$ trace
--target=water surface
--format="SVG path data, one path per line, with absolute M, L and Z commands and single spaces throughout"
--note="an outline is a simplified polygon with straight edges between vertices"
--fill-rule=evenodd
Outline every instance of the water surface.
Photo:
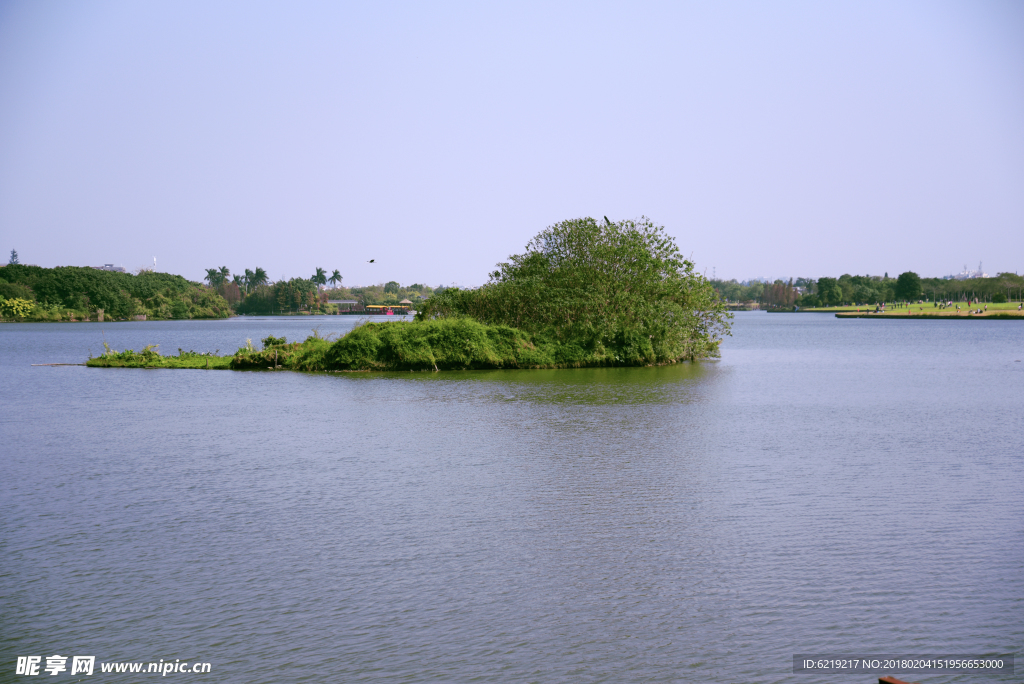
M 1024 327 L 1013 322 L 845 321 L 826 316 L 741 313 L 718 361 L 659 368 L 370 374 L 337 374 L 32 367 L 32 363 L 77 362 L 110 346 L 228 352 L 270 334 L 301 340 L 315 324 L 323 335 L 349 330 L 356 319 L 241 318 L 224 321 L 1 325 L 0 334 L 2 493 L 0 497 L 0 678 L 6 681 L 17 655 L 92 654 L 100 661 L 211 661 L 212 675 L 172 675 L 201 681 L 756 682 L 824 681 L 791 672 L 793 653 L 1014 653 L 1024 644 L 1024 362 Z M 914 677 L 923 682 L 980 681 L 964 674 Z M 871 683 L 878 676 L 860 675 L 827 680 Z

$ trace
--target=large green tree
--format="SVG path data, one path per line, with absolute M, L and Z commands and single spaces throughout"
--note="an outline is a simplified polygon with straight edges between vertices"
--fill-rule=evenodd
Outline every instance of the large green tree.
M 908 301 L 917 299 L 921 297 L 922 291 L 921 279 L 917 273 L 908 271 L 899 275 L 896 282 L 895 291 L 896 299 Z
M 560 222 L 539 233 L 527 246 L 525 252 L 497 265 L 488 284 L 476 290 L 449 289 L 428 299 L 420 318 L 469 316 L 487 323 L 504 324 L 590 351 L 604 349 L 610 358 L 619 363 L 650 363 L 716 355 L 719 342 L 729 330 L 728 316 L 711 285 L 680 252 L 673 238 L 647 219 L 599 223 L 590 217 Z
M 843 302 L 843 291 L 837 279 L 825 277 L 818 279 L 818 296 L 822 304 L 826 306 L 834 306 Z

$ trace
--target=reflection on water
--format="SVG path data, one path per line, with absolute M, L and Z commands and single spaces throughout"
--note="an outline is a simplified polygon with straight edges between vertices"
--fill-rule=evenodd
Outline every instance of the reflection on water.
M 714 361 L 698 364 L 684 363 L 648 368 L 641 374 L 632 368 L 599 368 L 519 371 L 507 370 L 436 373 L 407 373 L 351 374 L 347 380 L 352 381 L 374 382 L 384 379 L 396 379 L 408 385 L 404 390 L 413 393 L 425 392 L 424 399 L 446 402 L 521 401 L 556 404 L 585 405 L 625 405 L 685 402 L 694 399 L 696 386 L 716 371 Z M 416 383 L 428 383 L 422 388 Z
M 371 374 L 323 374 L 33 368 L 30 363 L 80 360 L 100 344 L 97 324 L 0 326 L 0 378 L 5 389 L 3 468 L 10 480 L 2 495 L 0 602 L 5 664 L 25 654 L 87 653 L 104 660 L 198 659 L 211 661 L 217 681 L 692 681 L 791 681 L 791 655 L 800 652 L 1019 652 L 1023 640 L 1024 540 L 1021 536 L 1022 333 L 1014 322 L 940 324 L 741 314 L 719 361 L 652 368 Z M 112 346 L 229 350 L 271 334 L 299 340 L 309 333 L 310 320 L 274 319 L 117 324 L 104 330 Z M 973 681 L 953 674 L 926 681 Z M 353 321 L 329 319 L 341 331 Z

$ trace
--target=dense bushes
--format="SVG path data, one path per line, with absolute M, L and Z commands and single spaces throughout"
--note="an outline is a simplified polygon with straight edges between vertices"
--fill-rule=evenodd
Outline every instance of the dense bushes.
M 471 318 L 487 324 L 521 330 L 541 340 L 553 342 L 585 359 L 601 358 L 624 364 L 641 364 L 716 356 L 722 336 L 728 333 L 728 316 L 707 280 L 695 271 L 693 263 L 683 259 L 673 239 L 648 220 L 599 223 L 592 218 L 561 222 L 541 232 L 527 246 L 526 252 L 498 265 L 487 285 L 475 290 L 448 289 L 429 298 L 416 320 Z
M 614 350 L 603 347 L 586 349 L 576 344 L 543 338 L 503 325 L 489 325 L 467 318 L 444 318 L 412 323 L 366 323 L 335 341 L 314 336 L 301 343 L 269 344 L 259 351 L 248 345 L 238 350 L 231 363 L 235 369 L 261 369 L 279 366 L 295 370 L 316 371 L 361 370 L 430 370 L 585 367 L 619 365 L 640 365 L 654 362 L 651 348 L 631 358 L 617 356 Z M 636 346 L 643 349 L 643 340 L 637 340 Z
M 24 318 L 30 315 L 35 305 L 31 300 L 23 298 L 15 298 L 5 299 L 0 296 L 0 317 L 4 318 L 17 319 Z
M 324 368 L 340 370 L 374 369 L 379 370 L 432 370 L 498 368 L 550 367 L 558 365 L 582 365 L 585 359 L 559 359 L 553 344 L 538 347 L 525 332 L 501 325 L 490 326 L 468 319 L 450 319 L 414 323 L 370 324 L 359 327 L 327 348 L 322 363 Z M 316 367 L 307 362 L 310 371 Z
M 446 318 L 419 322 L 365 323 L 338 340 L 327 339 L 315 334 L 302 342 L 287 343 L 283 338 L 266 338 L 262 349 L 257 350 L 249 341 L 232 356 L 218 357 L 179 352 L 178 356 L 162 357 L 149 347 L 141 353 L 107 351 L 102 357 L 90 360 L 87 365 L 108 367 L 225 368 L 259 370 L 278 368 L 305 371 L 383 371 L 593 367 L 598 366 L 642 365 L 651 362 L 651 351 L 631 358 L 623 357 L 608 348 L 586 349 L 577 344 L 548 339 L 503 325 L 487 325 L 468 318 Z M 632 343 L 641 349 L 645 341 L 637 340 Z

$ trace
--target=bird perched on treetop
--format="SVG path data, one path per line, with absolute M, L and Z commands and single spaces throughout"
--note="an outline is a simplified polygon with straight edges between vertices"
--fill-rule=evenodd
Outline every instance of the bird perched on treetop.
M 604 216 L 604 218 L 606 222 L 606 224 L 610 226 L 611 224 L 611 223 L 607 216 Z

